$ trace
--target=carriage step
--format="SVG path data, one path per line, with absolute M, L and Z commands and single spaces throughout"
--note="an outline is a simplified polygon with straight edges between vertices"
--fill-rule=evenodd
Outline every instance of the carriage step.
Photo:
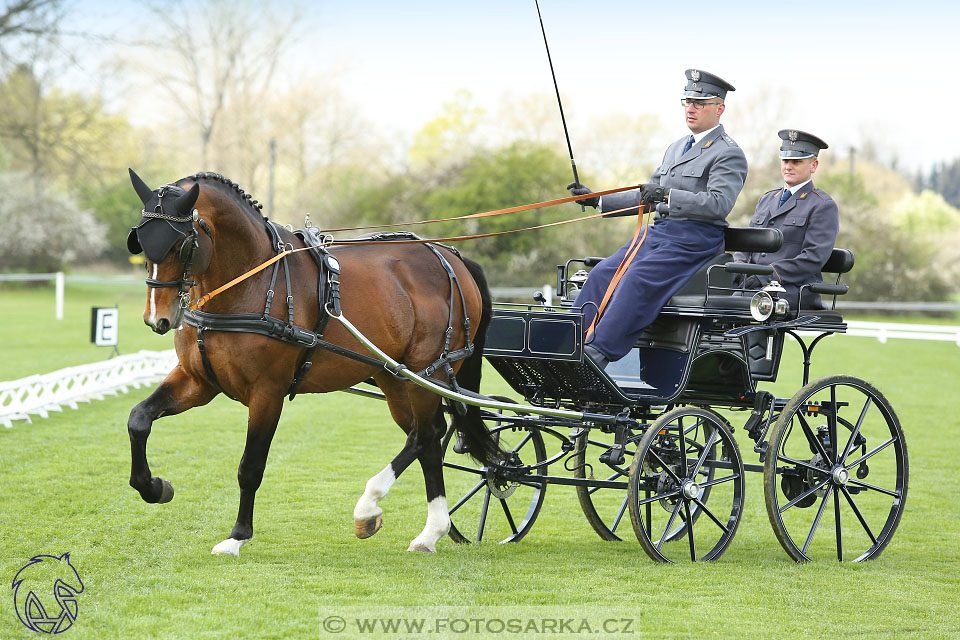
M 623 464 L 625 460 L 624 451 L 624 445 L 614 445 L 602 454 L 600 455 L 599 460 L 602 463 L 610 465 L 616 465 L 618 466 Z

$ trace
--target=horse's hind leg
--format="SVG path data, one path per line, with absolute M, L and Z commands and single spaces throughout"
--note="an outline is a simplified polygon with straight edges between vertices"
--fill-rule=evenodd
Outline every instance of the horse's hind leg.
M 419 459 L 424 477 L 428 507 L 428 513 L 425 528 L 410 544 L 408 551 L 436 553 L 436 543 L 449 532 L 451 522 L 446 501 L 442 469 L 442 456 L 441 441 L 447 427 L 442 408 L 438 408 L 435 415 L 432 433 L 424 435 Z
M 139 492 L 144 501 L 151 503 L 164 503 L 172 500 L 174 492 L 172 485 L 167 481 L 159 477 L 152 476 L 146 456 L 146 445 L 154 421 L 160 417 L 177 414 L 194 407 L 204 405 L 217 395 L 217 391 L 189 376 L 179 365 L 171 372 L 149 397 L 135 406 L 131 411 L 128 421 L 128 430 L 131 446 L 131 468 L 130 485 Z
M 249 406 L 248 427 L 245 449 L 238 470 L 238 483 L 240 487 L 240 500 L 237 520 L 229 538 L 219 543 L 212 549 L 211 553 L 237 556 L 241 547 L 253 537 L 253 515 L 255 494 L 261 483 L 270 446 L 278 424 L 283 404 L 283 391 L 277 394 L 262 393 L 256 396 Z

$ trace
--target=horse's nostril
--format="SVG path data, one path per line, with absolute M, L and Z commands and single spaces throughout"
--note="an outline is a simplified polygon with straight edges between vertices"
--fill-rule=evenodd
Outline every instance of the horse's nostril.
M 161 318 L 157 323 L 157 331 L 162 334 L 167 332 L 170 327 L 170 321 L 165 318 Z

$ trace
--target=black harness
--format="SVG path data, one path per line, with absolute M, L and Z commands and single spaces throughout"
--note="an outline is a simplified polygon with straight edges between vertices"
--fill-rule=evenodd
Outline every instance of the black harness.
M 221 392 L 232 398 L 222 387 L 210 362 L 204 342 L 205 331 L 254 333 L 305 348 L 288 392 L 289 398 L 293 400 L 312 365 L 312 358 L 318 348 L 373 366 L 384 369 L 399 377 L 399 373 L 382 361 L 326 341 L 322 337 L 330 317 L 338 317 L 341 313 L 339 284 L 340 266 L 338 261 L 326 248 L 330 238 L 321 233 L 317 227 L 309 227 L 294 232 L 304 243 L 318 270 L 318 286 L 317 297 L 319 312 L 316 326 L 311 330 L 296 325 L 294 321 L 294 302 L 291 286 L 291 272 L 286 255 L 274 263 L 263 312 L 259 314 L 217 314 L 200 311 L 186 311 L 184 321 L 197 329 L 197 343 L 207 377 Z M 447 274 L 451 285 L 448 325 L 442 352 L 438 359 L 419 374 L 429 376 L 442 367 L 448 376 L 454 389 L 458 389 L 451 363 L 473 354 L 474 346 L 470 340 L 470 322 L 460 282 L 449 263 L 438 249 L 429 242 L 425 246 L 437 257 Z M 270 316 L 276 282 L 281 264 L 284 271 L 287 295 L 287 321 Z M 464 316 L 465 347 L 452 352 L 454 289 L 460 295 Z M 275 223 L 265 219 L 265 227 L 271 243 L 278 255 L 290 246 L 282 242 Z M 365 242 L 396 239 L 419 239 L 415 234 L 403 232 L 377 234 L 353 242 Z M 186 260 L 185 277 L 172 283 L 152 284 L 148 278 L 148 286 L 173 286 L 189 279 L 189 260 Z M 456 249 L 441 245 L 458 256 Z M 337 244 L 350 244 L 349 240 Z

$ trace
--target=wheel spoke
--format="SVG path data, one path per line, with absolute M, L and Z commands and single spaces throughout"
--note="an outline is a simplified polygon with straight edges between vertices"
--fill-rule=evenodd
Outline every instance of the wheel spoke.
M 846 488 L 847 487 L 840 487 L 845 497 L 861 524 L 873 543 L 876 544 L 877 540 L 870 527 L 869 526 L 860 510 Z
M 705 488 L 713 486 L 733 480 L 741 478 L 740 474 L 735 474 L 730 476 L 722 478 L 712 480 L 701 483 L 699 483 L 700 488 Z
M 510 528 L 515 536 L 518 532 L 508 505 L 504 497 L 499 499 L 505 515 Z
M 804 467 L 805 468 L 817 472 L 825 472 L 825 470 L 809 462 L 798 460 L 793 459 L 783 455 L 778 455 L 776 460 L 786 462 L 794 466 Z
M 686 452 L 686 437 L 680 433 L 679 438 L 682 442 L 677 441 L 677 449 L 680 459 L 680 474 L 682 478 L 688 478 L 688 468 Z M 680 430 L 682 433 L 682 424 L 680 424 Z
M 526 443 L 530 441 L 533 435 L 533 431 L 528 431 L 524 437 L 517 446 L 510 450 L 510 451 L 515 453 L 521 449 Z
M 672 477 L 677 484 L 682 483 L 681 479 L 660 456 L 655 450 L 651 447 L 649 451 L 650 455 L 654 457 L 663 467 L 666 472 Z M 681 459 L 685 459 L 685 457 L 681 455 Z
M 783 513 L 788 509 L 792 507 L 797 503 L 814 493 L 825 485 L 830 480 L 829 476 L 821 481 L 818 485 L 812 487 L 803 493 L 793 499 L 781 508 L 779 509 L 779 513 Z
M 691 516 L 689 505 L 689 501 L 685 500 L 683 501 L 684 507 L 686 524 L 689 541 L 689 545 L 691 557 L 691 561 L 696 562 L 696 548 L 694 536 L 693 518 Z
M 491 492 L 488 486 L 485 493 L 481 511 L 477 534 L 476 538 L 476 542 L 481 543 L 488 513 L 488 510 Z
M 833 460 L 829 457 L 820 440 L 812 430 L 802 413 L 797 413 L 796 415 L 801 425 L 803 431 L 809 442 L 813 443 L 817 453 L 822 456 L 823 459 L 833 465 Z
M 828 488 L 822 499 L 815 518 L 807 537 L 803 547 L 802 552 L 805 556 L 812 541 L 814 535 L 818 527 L 825 509 L 828 500 L 832 492 L 832 488 Z
M 606 477 L 606 481 L 611 481 L 615 479 L 620 476 L 627 476 L 627 474 L 622 473 L 618 471 L 612 475 L 607 478 Z M 588 494 L 592 495 L 592 494 L 601 489 L 601 487 L 594 487 L 589 489 L 588 490 Z
M 729 534 L 729 531 L 725 524 L 722 523 L 699 498 L 693 498 L 693 499 L 701 509 L 712 521 L 716 523 L 725 534 Z
M 677 503 L 674 508 L 669 519 L 662 535 L 657 543 L 656 548 L 657 552 L 659 552 L 663 544 L 667 540 L 667 535 L 675 519 L 679 512 L 680 508 L 683 504 L 683 499 L 677 501 Z
M 718 428 L 715 428 L 712 432 L 702 452 L 689 476 L 692 478 L 696 476 L 704 462 L 710 451 L 715 444 L 717 439 L 719 438 L 718 433 Z
M 844 462 L 854 447 L 854 443 L 858 435 L 864 420 L 872 403 L 872 396 L 868 395 L 857 421 L 845 447 L 842 455 L 839 460 L 840 465 Z
M 651 497 L 644 498 L 643 500 L 638 501 L 638 506 L 652 503 L 660 500 L 669 498 L 677 496 L 680 494 L 680 489 L 678 488 L 668 493 L 661 494 Z
M 843 561 L 842 530 L 841 522 L 840 503 L 839 496 L 835 495 L 834 502 L 836 536 L 837 546 L 837 558 L 839 562 Z
M 834 455 L 832 462 L 838 460 L 839 448 L 839 444 L 837 440 L 838 436 L 837 432 L 839 409 L 837 405 L 836 390 L 836 385 L 830 385 L 830 399 L 832 410 L 828 415 L 828 435 Z
M 455 470 L 462 471 L 479 475 L 484 475 L 486 472 L 486 468 L 480 468 L 470 467 L 449 462 L 444 462 L 443 464 L 444 468 L 454 469 Z
M 856 480 L 850 480 L 849 484 L 858 486 L 867 489 L 879 492 L 899 499 L 901 496 L 900 492 L 888 490 L 871 484 Z
M 898 439 L 892 437 L 891 439 L 869 452 L 865 454 L 848 465 L 844 465 L 845 469 L 849 470 L 850 469 L 873 456 L 892 444 Z
M 610 528 L 611 532 L 616 532 L 617 527 L 618 527 L 627 508 L 629 499 L 629 495 L 626 495 L 623 501 L 616 517 Z
M 485 480 L 482 480 L 476 485 L 463 497 L 451 508 L 449 509 L 448 514 L 451 515 L 465 503 L 476 494 L 478 490 L 486 484 Z

